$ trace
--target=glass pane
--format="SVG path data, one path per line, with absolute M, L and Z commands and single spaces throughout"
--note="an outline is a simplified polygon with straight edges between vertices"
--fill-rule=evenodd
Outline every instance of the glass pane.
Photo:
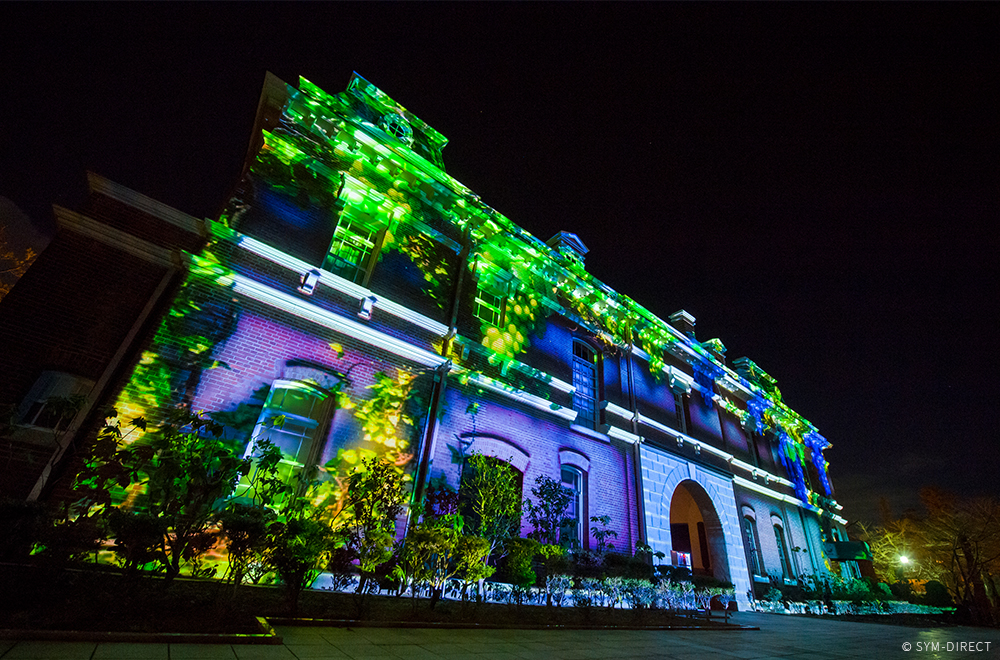
M 374 249 L 376 233 L 346 219 L 342 219 L 336 228 L 325 266 L 328 270 L 359 284 L 364 278 L 369 259 Z
M 475 315 L 480 319 L 495 326 L 501 325 L 502 321 L 502 297 L 493 295 L 481 289 L 477 289 Z
M 596 403 L 597 393 L 596 370 L 592 361 L 593 353 L 577 342 L 574 342 L 573 380 L 574 392 L 574 408 L 578 413 L 578 423 L 593 428 L 596 418 Z M 583 357 L 577 354 L 582 351 Z
M 314 414 L 316 397 L 306 392 L 299 390 L 286 390 L 284 393 L 283 401 L 280 407 L 284 414 L 308 418 L 314 418 Z

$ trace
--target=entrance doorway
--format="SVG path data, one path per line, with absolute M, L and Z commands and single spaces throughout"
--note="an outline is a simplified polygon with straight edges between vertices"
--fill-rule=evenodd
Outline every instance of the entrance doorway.
M 710 497 L 701 485 L 692 480 L 686 480 L 678 484 L 671 499 L 670 510 L 670 527 L 672 544 L 671 563 L 676 566 L 686 566 L 696 575 L 710 576 L 723 581 L 731 581 L 723 529 Z

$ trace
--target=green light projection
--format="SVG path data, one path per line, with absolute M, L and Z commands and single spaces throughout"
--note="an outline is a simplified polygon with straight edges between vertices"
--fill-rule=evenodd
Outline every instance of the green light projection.
M 481 290 L 506 300 L 501 318 L 483 319 L 476 343 L 492 354 L 489 363 L 507 365 L 527 349 L 532 336 L 550 314 L 559 313 L 588 329 L 608 347 L 640 346 L 649 356 L 651 373 L 662 378 L 667 353 L 709 374 L 718 392 L 712 399 L 746 425 L 752 416 L 740 404 L 747 391 L 768 404 L 760 420 L 784 439 L 781 452 L 797 475 L 807 466 L 806 437 L 816 428 L 784 404 L 772 378 L 746 379 L 721 363 L 710 351 L 725 350 L 721 344 L 705 346 L 687 337 L 631 299 L 615 291 L 587 273 L 581 261 L 555 251 L 482 202 L 478 196 L 444 172 L 441 151 L 447 140 L 356 73 L 345 92 L 331 96 L 303 78 L 297 90 L 289 88 L 290 97 L 278 126 L 263 135 L 265 143 L 251 172 L 271 186 L 329 209 L 339 209 L 340 217 L 371 231 L 384 231 L 380 254 L 397 249 L 422 272 L 428 294 L 441 304 L 447 299 L 452 281 L 446 261 L 437 253 L 441 244 L 454 243 L 463 233 L 472 244 L 475 257 L 468 264 Z M 221 219 L 228 222 L 239 210 L 234 206 Z

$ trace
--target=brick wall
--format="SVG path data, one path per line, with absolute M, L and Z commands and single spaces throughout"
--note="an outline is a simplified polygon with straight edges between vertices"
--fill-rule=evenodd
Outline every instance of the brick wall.
M 614 547 L 625 552 L 633 550 L 638 534 L 630 458 L 630 446 L 614 441 L 605 441 L 571 430 L 565 421 L 528 407 L 523 407 L 498 395 L 477 392 L 474 388 L 461 385 L 451 378 L 445 396 L 445 414 L 438 430 L 431 478 L 443 477 L 452 487 L 459 487 L 461 465 L 453 461 L 465 451 L 463 444 L 472 446 L 475 452 L 475 439 L 481 437 L 499 441 L 513 455 L 521 451 L 529 457 L 523 476 L 524 496 L 529 497 L 536 478 L 543 475 L 560 480 L 560 449 L 571 449 L 586 457 L 591 463 L 587 478 L 586 527 L 589 536 L 589 516 L 610 515 L 611 528 L 619 534 Z M 474 416 L 466 412 L 470 402 L 479 403 L 478 411 Z M 532 530 L 524 520 L 522 530 L 524 534 Z M 594 548 L 597 544 L 591 537 L 589 547 Z

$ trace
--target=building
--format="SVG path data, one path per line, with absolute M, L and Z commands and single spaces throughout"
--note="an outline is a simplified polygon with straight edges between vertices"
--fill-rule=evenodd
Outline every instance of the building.
M 589 518 L 608 515 L 621 552 L 646 542 L 668 562 L 733 582 L 741 605 L 749 591 L 765 592 L 771 581 L 840 571 L 839 560 L 853 558 L 822 453 L 830 445 L 811 424 L 785 405 L 774 380 L 746 357 L 728 364 L 721 340 L 698 341 L 693 317 L 682 310 L 664 320 L 586 273 L 584 243 L 565 231 L 542 243 L 443 171 L 445 138 L 357 74 L 342 94 L 330 95 L 303 79 L 296 88 L 267 75 L 246 163 L 238 188 L 218 220 L 200 221 L 91 175 L 91 207 L 78 214 L 56 209 L 64 231 L 1 308 L 0 315 L 37 325 L 29 302 L 53 287 L 70 252 L 96 254 L 87 275 L 75 284 L 83 290 L 129 292 L 123 304 L 97 303 L 122 314 L 100 331 L 85 317 L 73 324 L 74 334 L 31 337 L 34 343 L 3 359 L 15 375 L 1 393 L 17 406 L 22 422 L 9 447 L 33 458 L 11 463 L 19 495 L 55 496 L 72 469 L 73 447 L 86 440 L 107 403 L 125 415 L 155 422 L 177 406 L 204 412 L 226 423 L 250 455 L 255 439 L 267 437 L 282 449 L 289 478 L 304 468 L 316 473 L 336 500 L 348 470 L 365 456 L 384 455 L 407 474 L 416 500 L 433 481 L 459 486 L 464 457 L 475 451 L 508 462 L 521 476 L 525 495 L 540 474 L 558 479 L 575 494 L 573 537 L 582 548 L 594 547 Z M 73 393 L 86 397 L 71 423 L 46 431 L 46 397 Z M 32 333 L 6 326 L 1 340 Z

